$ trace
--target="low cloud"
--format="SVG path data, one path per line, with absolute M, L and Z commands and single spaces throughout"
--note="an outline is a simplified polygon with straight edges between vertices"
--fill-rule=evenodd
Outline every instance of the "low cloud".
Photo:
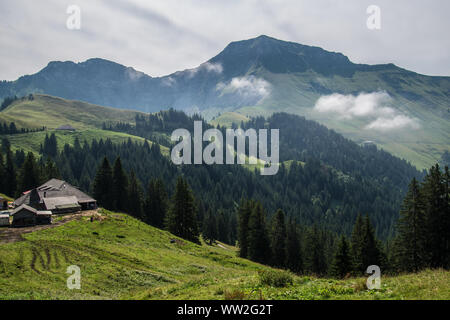
M 162 82 L 163 85 L 168 87 L 172 87 L 176 82 L 177 81 L 173 78 L 171 77 L 167 77 L 163 79 Z
M 128 67 L 125 71 L 125 73 L 129 79 L 130 79 L 134 81 L 139 80 L 141 77 L 145 75 L 143 72 L 137 71 L 134 69 L 130 67 Z
M 341 119 L 345 119 L 350 120 L 355 118 L 368 120 L 369 124 L 364 127 L 365 129 L 383 131 L 387 131 L 407 128 L 416 129 L 420 128 L 418 120 L 402 113 L 391 107 L 392 99 L 390 95 L 383 91 L 370 93 L 361 93 L 356 96 L 354 95 L 330 94 L 332 95 L 323 96 L 317 100 L 314 109 L 321 113 L 335 114 Z
M 225 92 L 236 92 L 244 97 L 256 97 L 260 99 L 263 99 L 269 96 L 271 91 L 271 84 L 262 78 L 258 78 L 253 76 L 247 76 L 243 77 L 236 77 L 231 80 L 228 84 L 219 83 L 216 88 L 217 90 L 221 90 Z
M 198 67 L 196 68 L 187 70 L 188 74 L 188 77 L 192 77 L 196 74 L 201 71 L 204 71 L 212 73 L 221 74 L 223 71 L 223 66 L 219 63 L 215 63 L 205 62 Z

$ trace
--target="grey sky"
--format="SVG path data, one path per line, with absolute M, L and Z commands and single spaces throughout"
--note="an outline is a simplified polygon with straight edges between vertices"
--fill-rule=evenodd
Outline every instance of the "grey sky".
M 13 80 L 24 74 L 32 74 L 46 66 L 49 61 L 60 60 L 84 61 L 89 58 L 98 57 L 109 59 L 144 72 L 152 76 L 158 76 L 197 66 L 217 54 L 231 41 L 246 39 L 264 34 L 277 38 L 322 47 L 327 50 L 341 52 L 357 63 L 385 63 L 392 62 L 406 69 L 429 75 L 450 75 L 450 18 L 450 0 L 398 0 L 394 1 L 376 0 L 317 0 L 313 1 L 293 0 L 270 0 L 265 1 L 249 0 L 111 0 L 16 0 L 12 1 L 0 0 L 0 80 Z M 66 28 L 67 6 L 75 4 L 81 8 L 81 30 L 70 30 Z M 371 3 L 381 8 L 381 30 L 369 30 L 366 26 L 367 15 L 366 10 Z

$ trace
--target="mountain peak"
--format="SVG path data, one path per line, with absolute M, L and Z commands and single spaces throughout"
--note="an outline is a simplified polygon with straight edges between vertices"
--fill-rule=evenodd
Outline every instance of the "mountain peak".
M 353 74 L 355 65 L 343 54 L 334 52 L 330 52 L 318 47 L 309 46 L 293 42 L 284 41 L 264 35 L 258 37 L 240 41 L 232 42 L 218 55 L 209 61 L 214 62 L 218 62 L 223 64 L 225 70 L 229 69 L 240 68 L 239 72 L 246 72 L 253 68 L 263 68 L 273 73 L 285 73 L 304 72 L 311 70 L 324 75 L 338 74 L 344 76 L 349 76 Z

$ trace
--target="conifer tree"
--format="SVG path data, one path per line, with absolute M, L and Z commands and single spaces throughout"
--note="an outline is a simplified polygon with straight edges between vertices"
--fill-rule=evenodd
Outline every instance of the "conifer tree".
M 167 212 L 167 205 L 168 203 L 166 190 L 162 180 L 160 179 L 152 179 L 149 183 L 147 194 L 144 206 L 144 213 L 146 222 L 156 227 L 161 228 L 164 226 L 164 222 Z
M 309 231 L 306 236 L 305 243 L 305 265 L 306 269 L 311 273 L 318 275 L 324 275 L 327 270 L 327 266 L 325 254 L 325 247 L 322 232 L 315 224 Z
M 423 197 L 421 193 L 419 184 L 415 178 L 410 183 L 408 192 L 403 202 L 398 223 L 398 236 L 396 240 L 396 253 L 400 269 L 407 271 L 418 271 L 426 266 L 428 259 L 428 251 L 426 247 L 426 239 L 427 235 L 426 230 L 424 206 Z
M 27 155 L 20 171 L 20 183 L 19 181 L 20 190 L 26 191 L 37 187 L 40 183 L 40 173 L 36 161 L 32 152 L 29 152 Z
M 209 242 L 210 246 L 216 240 L 217 240 L 218 233 L 217 226 L 217 222 L 214 214 L 212 214 L 210 210 L 205 215 L 203 223 L 203 230 L 202 234 L 205 241 Z
M 272 257 L 272 264 L 277 267 L 284 267 L 286 262 L 286 231 L 285 216 L 284 212 L 279 208 L 273 218 L 272 225 L 271 239 Z
M 446 263 L 447 257 L 446 239 L 448 238 L 449 229 L 446 229 L 448 216 L 448 209 L 446 210 L 446 201 L 445 189 L 443 181 L 443 176 L 438 164 L 434 165 L 436 166 L 431 167 L 422 184 L 422 193 L 424 198 L 425 208 L 426 223 L 428 238 L 426 246 L 430 256 L 430 267 L 435 268 L 444 267 Z
M 249 220 L 254 204 L 252 201 L 241 199 L 241 201 L 238 210 L 238 234 L 239 252 L 239 256 L 243 258 L 248 258 L 248 247 L 249 225 Z
M 112 192 L 113 192 L 114 203 L 113 205 L 115 210 L 122 211 L 127 211 L 128 197 L 127 199 L 128 182 L 128 178 L 122 166 L 122 163 L 120 157 L 117 157 L 114 163 L 113 174 L 112 178 L 113 180 Z
M 349 245 L 345 236 L 341 236 L 340 240 L 333 258 L 332 264 L 330 270 L 331 275 L 338 278 L 342 278 L 352 271 L 352 265 L 350 255 L 350 250 Z
M 142 206 L 142 188 L 133 170 L 132 170 L 130 174 L 130 179 L 129 186 L 127 194 L 128 194 L 128 206 L 126 211 L 136 218 L 143 219 Z
M 270 243 L 266 226 L 265 217 L 264 211 L 261 203 L 257 202 L 254 207 L 249 218 L 248 227 L 248 257 L 252 260 L 260 263 L 267 264 L 270 260 Z
M 113 200 L 114 202 L 113 194 L 113 190 L 112 185 L 113 187 L 112 170 L 110 164 L 107 158 L 108 157 L 104 157 L 102 163 L 98 169 L 95 178 L 93 185 L 93 194 L 99 205 L 107 209 L 111 210 L 113 207 Z
M 196 217 L 196 209 L 194 205 L 194 199 L 191 191 L 188 185 L 180 175 L 177 180 L 175 191 L 172 200 L 171 206 L 166 219 L 166 226 L 168 231 L 180 237 L 193 242 L 200 243 L 198 238 L 199 234 Z
M 365 272 L 367 266 L 365 266 L 363 261 L 364 241 L 364 225 L 362 215 L 358 213 L 353 229 L 351 237 L 351 255 L 353 270 L 356 274 L 360 274 Z
M 303 260 L 300 242 L 300 238 L 298 233 L 296 224 L 291 220 L 288 225 L 287 229 L 286 246 L 286 267 L 293 272 L 298 273 L 302 272 L 303 268 Z
M 4 189 L 6 194 L 10 196 L 14 196 L 16 195 L 17 187 L 17 178 L 15 166 L 12 158 L 12 154 L 10 150 L 8 150 L 6 154 L 5 174 Z

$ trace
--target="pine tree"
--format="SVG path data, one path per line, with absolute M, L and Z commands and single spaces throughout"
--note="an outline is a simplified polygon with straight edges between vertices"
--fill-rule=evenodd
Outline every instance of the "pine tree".
M 12 196 L 16 195 L 17 187 L 17 178 L 15 166 L 12 157 L 12 152 L 8 150 L 6 154 L 5 176 L 5 181 L 4 188 L 5 192 L 7 195 Z
M 300 242 L 300 238 L 298 233 L 296 224 L 291 220 L 288 225 L 287 229 L 286 250 L 286 267 L 293 272 L 298 273 L 302 272 L 303 268 L 303 259 L 302 255 Z
M 144 212 L 145 218 L 147 223 L 156 227 L 161 228 L 164 226 L 164 222 L 167 212 L 167 203 L 168 203 L 166 190 L 162 180 L 160 179 L 155 179 L 150 181 L 144 206 Z
M 325 254 L 325 250 L 324 239 L 321 231 L 315 224 L 309 231 L 306 236 L 305 243 L 305 264 L 306 270 L 313 274 L 320 275 L 324 275 L 327 270 L 327 266 Z
M 208 211 L 205 216 L 204 218 L 203 225 L 203 230 L 202 234 L 205 241 L 209 242 L 210 246 L 216 240 L 218 236 L 217 223 L 215 216 L 210 212 L 212 211 Z
M 200 243 L 198 238 L 199 234 L 193 197 L 192 192 L 187 184 L 182 177 L 178 177 L 175 190 L 170 209 L 167 214 L 166 225 L 168 231 L 180 237 L 193 242 Z
M 111 210 L 113 207 L 114 198 L 113 197 L 113 187 L 112 170 L 108 160 L 105 156 L 101 165 L 98 169 L 94 180 L 93 187 L 93 193 L 96 200 L 99 205 L 107 209 Z
M 426 231 L 424 205 L 423 198 L 421 193 L 419 184 L 415 178 L 410 183 L 408 192 L 403 202 L 398 223 L 398 236 L 396 240 L 397 263 L 399 264 L 400 269 L 407 271 L 418 271 L 426 266 L 428 259 L 428 251 L 426 247 L 426 239 L 427 235 Z
M 29 152 L 27 155 L 20 171 L 20 179 L 19 183 L 20 189 L 25 191 L 30 190 L 37 187 L 40 183 L 40 173 L 33 153 Z
M 270 260 L 270 243 L 266 227 L 265 216 L 264 211 L 262 205 L 257 201 L 254 207 L 249 218 L 248 229 L 248 255 L 249 259 L 260 263 L 267 264 Z
M 446 220 L 447 222 L 446 212 L 448 213 L 448 209 L 446 210 L 446 203 L 445 187 L 443 181 L 443 176 L 438 164 L 430 168 L 430 169 L 423 182 L 422 187 L 425 209 L 426 223 L 428 238 L 426 246 L 430 255 L 430 259 L 429 263 L 432 268 L 444 267 L 447 259 L 446 240 L 449 232 L 446 228 Z
M 239 206 L 238 211 L 238 234 L 239 252 L 239 256 L 243 258 L 248 258 L 248 246 L 249 224 L 249 220 L 254 204 L 252 201 L 242 199 Z
M 353 229 L 351 237 L 351 256 L 352 260 L 353 270 L 358 275 L 365 272 L 367 267 L 365 266 L 363 261 L 364 241 L 364 225 L 362 215 L 358 213 Z
M 112 190 L 113 194 L 114 202 L 113 206 L 115 210 L 122 211 L 127 211 L 128 197 L 127 199 L 128 182 L 128 178 L 122 166 L 122 163 L 120 157 L 117 157 L 114 163 L 113 174 L 112 178 L 113 182 Z
M 280 209 L 278 209 L 273 219 L 272 224 L 271 240 L 272 256 L 272 264 L 277 267 L 285 267 L 286 261 L 286 231 L 285 216 L 284 212 Z
M 349 245 L 345 236 L 342 236 L 338 244 L 338 246 L 334 255 L 333 261 L 330 270 L 331 275 L 338 278 L 342 278 L 352 271 L 352 266 L 350 254 L 350 250 Z
M 134 217 L 139 219 L 143 219 L 142 206 L 142 188 L 133 170 L 132 170 L 130 174 L 130 181 L 128 190 L 127 195 L 128 193 L 128 206 L 126 211 Z

